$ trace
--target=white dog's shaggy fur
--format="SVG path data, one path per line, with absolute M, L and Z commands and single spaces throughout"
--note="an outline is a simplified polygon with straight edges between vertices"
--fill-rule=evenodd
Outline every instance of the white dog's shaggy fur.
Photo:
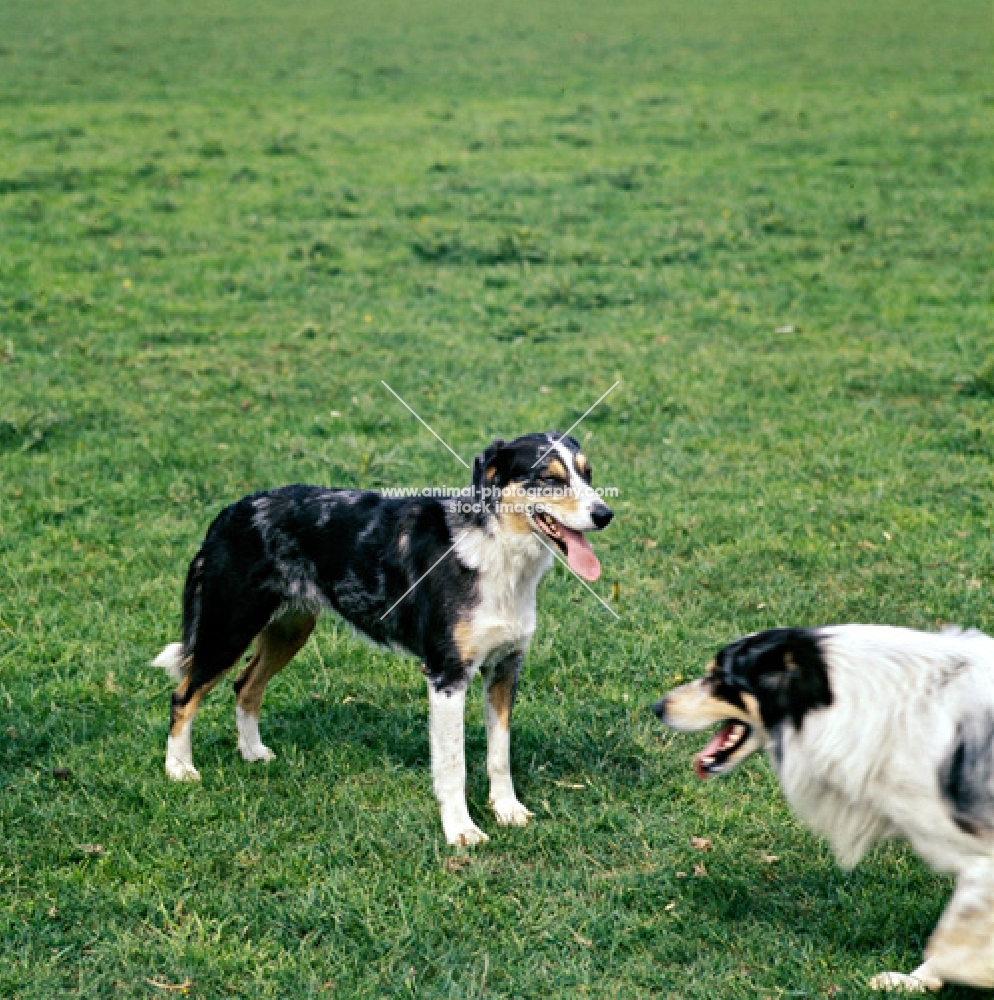
M 840 864 L 851 868 L 877 840 L 902 836 L 931 867 L 957 877 L 954 895 L 928 942 L 923 963 L 909 975 L 886 971 L 869 982 L 875 989 L 936 990 L 947 982 L 994 989 L 994 640 L 978 632 L 953 629 L 935 634 L 882 626 L 848 625 L 811 629 L 777 629 L 743 638 L 721 650 L 704 678 L 674 690 L 655 706 L 660 719 L 674 728 L 693 732 L 718 722 L 726 723 L 695 760 L 699 776 L 727 773 L 758 749 L 765 749 L 797 816 L 829 840 Z

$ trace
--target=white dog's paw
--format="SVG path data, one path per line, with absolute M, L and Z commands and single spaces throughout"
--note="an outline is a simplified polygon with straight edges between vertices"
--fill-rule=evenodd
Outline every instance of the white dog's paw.
M 534 814 L 513 796 L 496 800 L 491 799 L 490 804 L 498 824 L 502 826 L 515 826 L 522 827 L 526 825 Z
M 276 759 L 276 754 L 269 748 L 260 742 L 254 744 L 250 744 L 239 741 L 238 748 L 243 760 L 250 763 L 259 762 L 268 762 Z
M 175 781 L 200 781 L 201 775 L 192 763 L 175 757 L 166 757 L 165 770 L 169 778 Z
M 895 972 L 888 971 L 877 975 L 870 979 L 868 985 L 873 990 L 913 993 L 924 993 L 930 990 L 939 990 L 942 985 L 941 981 L 923 979 L 916 976 Z

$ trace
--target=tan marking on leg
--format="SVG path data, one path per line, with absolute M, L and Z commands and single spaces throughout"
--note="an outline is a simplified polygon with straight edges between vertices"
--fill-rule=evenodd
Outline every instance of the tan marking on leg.
M 499 723 L 503 729 L 508 730 L 510 725 L 514 694 L 514 679 L 512 675 L 508 674 L 495 679 L 487 685 L 486 695 Z
M 243 711 L 258 717 L 267 684 L 272 677 L 287 665 L 308 639 L 316 623 L 316 617 L 312 615 L 294 615 L 272 622 L 257 637 L 256 651 L 237 682 L 241 685 L 237 697 L 237 704 Z
M 220 678 L 220 674 L 191 693 L 189 676 L 183 679 L 173 696 L 180 699 L 187 698 L 185 703 L 172 702 L 170 732 L 167 741 L 165 769 L 168 776 L 177 781 L 188 781 L 199 780 L 200 776 L 193 763 L 192 742 L 192 725 L 200 703 L 205 695 L 212 689 Z
M 236 678 L 234 682 L 234 686 L 236 690 L 240 691 L 247 682 L 249 678 L 258 667 L 261 660 L 261 653 L 258 646 L 253 652 L 245 666 Z
M 189 688 L 190 678 L 188 674 L 183 678 L 175 689 L 172 695 L 170 727 L 169 732 L 169 736 L 175 736 L 185 723 L 186 719 L 186 706 L 176 705 L 176 698 L 184 698 Z M 179 718 L 181 712 L 183 717 Z
M 170 736 L 177 736 L 188 722 L 192 722 L 198 710 L 200 702 L 216 685 L 224 674 L 219 674 L 194 691 L 185 704 L 173 704 L 170 731 Z M 174 694 L 184 697 L 189 689 L 190 678 L 188 674 L 175 690 Z
M 485 717 L 487 740 L 487 769 L 490 782 L 490 803 L 499 825 L 524 826 L 531 817 L 530 811 L 517 800 L 512 780 L 510 758 L 510 725 L 520 659 L 508 660 L 484 674 L 485 696 Z

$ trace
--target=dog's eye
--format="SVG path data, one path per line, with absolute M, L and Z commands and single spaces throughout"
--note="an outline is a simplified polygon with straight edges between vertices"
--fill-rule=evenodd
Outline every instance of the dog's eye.
M 714 693 L 716 697 L 730 704 L 743 708 L 745 707 L 741 691 L 737 688 L 729 685 L 718 679 L 714 686 Z

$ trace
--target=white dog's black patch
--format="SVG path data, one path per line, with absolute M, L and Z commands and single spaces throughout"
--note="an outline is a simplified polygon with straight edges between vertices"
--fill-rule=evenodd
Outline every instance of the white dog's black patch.
M 983 711 L 959 721 L 952 750 L 940 768 L 939 781 L 943 798 L 948 804 L 954 820 L 965 832 L 975 835 L 994 834 L 994 711 Z

